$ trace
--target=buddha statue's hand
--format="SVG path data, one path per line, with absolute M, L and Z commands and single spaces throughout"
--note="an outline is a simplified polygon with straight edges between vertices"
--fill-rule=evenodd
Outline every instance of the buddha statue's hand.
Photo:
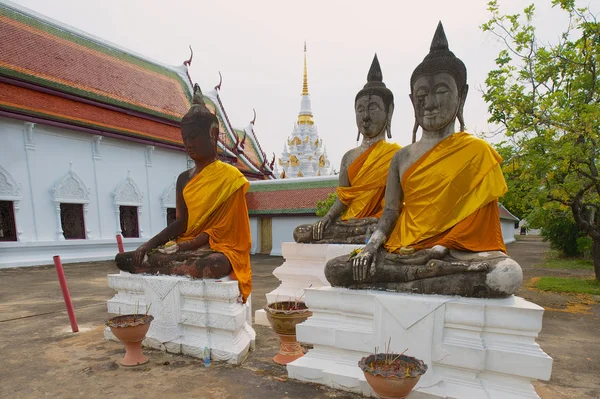
M 320 240 L 323 238 L 323 234 L 325 230 L 331 223 L 332 219 L 330 216 L 326 215 L 324 217 L 313 225 L 313 240 L 318 241 L 316 240 Z
M 143 262 L 144 258 L 149 250 L 147 243 L 143 243 L 145 244 L 140 245 L 135 251 L 133 255 L 133 263 L 135 266 L 139 266 Z
M 365 246 L 357 256 L 352 259 L 352 263 L 353 279 L 356 281 L 364 281 L 368 275 L 373 276 L 375 272 L 377 256 L 377 248 L 370 243 Z

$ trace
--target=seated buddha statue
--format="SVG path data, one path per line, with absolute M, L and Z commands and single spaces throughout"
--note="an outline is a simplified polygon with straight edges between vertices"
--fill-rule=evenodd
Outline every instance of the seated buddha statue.
M 385 189 L 389 166 L 393 156 L 400 148 L 398 144 L 386 142 L 386 136 L 391 139 L 391 121 L 394 109 L 393 94 L 384 83 L 377 55 L 375 55 L 367 76 L 367 82 L 355 97 L 355 111 L 358 133 L 357 142 L 362 134 L 362 145 L 345 152 L 341 162 L 336 201 L 323 218 L 314 224 L 300 225 L 294 231 L 294 240 L 299 243 L 331 243 L 364 244 L 369 237 L 383 212 Z
M 471 297 L 493 298 L 506 297 L 515 293 L 522 282 L 521 267 L 507 255 L 501 231 L 497 199 L 508 190 L 500 167 L 501 157 L 488 143 L 465 132 L 463 109 L 468 90 L 465 64 L 451 52 L 440 21 L 433 39 L 429 53 L 411 76 L 411 97 L 415 118 L 414 139 L 417 128 L 422 127 L 422 138 L 398 151 L 391 162 L 385 196 L 385 209 L 367 245 L 354 257 L 340 257 L 330 260 L 326 265 L 325 276 L 332 285 L 360 289 L 371 289 L 428 294 L 457 295 Z M 460 124 L 460 132 L 454 131 L 457 118 Z
M 176 183 L 176 220 L 136 250 L 117 254 L 115 259 L 118 269 L 132 273 L 143 273 L 190 276 L 194 278 L 220 278 L 230 276 L 238 280 L 241 295 L 244 303 L 251 291 L 251 270 L 250 261 L 251 235 L 245 195 L 250 185 L 239 169 L 217 160 L 218 119 L 205 106 L 199 86 L 195 84 L 192 108 L 181 120 L 181 133 L 186 152 L 194 162 L 194 167 L 180 174 Z

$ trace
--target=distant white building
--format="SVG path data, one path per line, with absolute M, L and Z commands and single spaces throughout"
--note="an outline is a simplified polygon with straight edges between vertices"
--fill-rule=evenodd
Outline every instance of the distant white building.
M 504 243 L 507 244 L 516 241 L 515 234 L 519 234 L 519 224 L 520 220 L 501 204 L 499 204 L 499 213 L 502 232 Z
M 280 157 L 278 161 L 278 167 L 274 172 L 281 178 L 289 178 L 319 176 L 328 176 L 331 172 L 330 162 L 327 155 L 323 142 L 319 137 L 316 125 L 314 123 L 308 87 L 306 59 L 306 43 L 304 49 L 304 65 L 303 86 L 300 111 L 292 133 L 287 140 Z

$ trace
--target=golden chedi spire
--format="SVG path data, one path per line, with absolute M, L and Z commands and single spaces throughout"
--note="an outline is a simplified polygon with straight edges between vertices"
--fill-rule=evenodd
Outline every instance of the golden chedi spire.
M 308 95 L 309 95 L 308 88 L 307 70 L 306 51 L 306 41 L 304 44 L 304 64 L 303 83 L 303 87 L 302 94 L 303 96 Z
M 310 99 L 308 89 L 307 67 L 306 54 L 307 51 L 306 46 L 306 41 L 304 44 L 304 62 L 303 81 L 302 96 L 301 105 L 301 109 L 299 114 L 297 123 L 300 125 L 313 125 L 314 123 L 312 116 L 312 112 L 310 103 Z

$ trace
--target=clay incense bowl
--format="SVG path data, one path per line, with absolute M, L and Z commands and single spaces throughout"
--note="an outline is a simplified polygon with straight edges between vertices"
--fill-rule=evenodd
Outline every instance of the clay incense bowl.
M 273 361 L 282 365 L 286 365 L 303 356 L 304 352 L 301 346 L 296 339 L 296 325 L 305 321 L 312 313 L 303 302 L 289 301 L 270 303 L 264 307 L 269 322 L 271 326 L 280 339 L 280 349 L 277 355 L 274 356 Z
M 141 345 L 149 329 L 151 321 L 155 318 L 151 315 L 141 314 L 130 314 L 115 317 L 108 320 L 106 324 L 111 330 L 114 335 L 125 345 L 126 353 L 120 364 L 124 366 L 135 366 L 147 363 L 149 361 L 148 357 L 144 355 L 141 349 Z
M 380 398 L 389 399 L 399 399 L 406 398 L 418 382 L 420 378 L 427 370 L 427 365 L 421 360 L 409 356 L 394 354 L 387 354 L 388 361 L 386 363 L 386 354 L 379 354 L 375 355 L 370 355 L 361 359 L 358 364 L 364 374 L 367 381 L 373 390 Z
M 269 304 L 264 307 L 269 323 L 275 332 L 280 335 L 296 335 L 296 325 L 303 322 L 313 314 L 306 306 L 304 302 L 286 301 L 282 302 L 276 302 Z

